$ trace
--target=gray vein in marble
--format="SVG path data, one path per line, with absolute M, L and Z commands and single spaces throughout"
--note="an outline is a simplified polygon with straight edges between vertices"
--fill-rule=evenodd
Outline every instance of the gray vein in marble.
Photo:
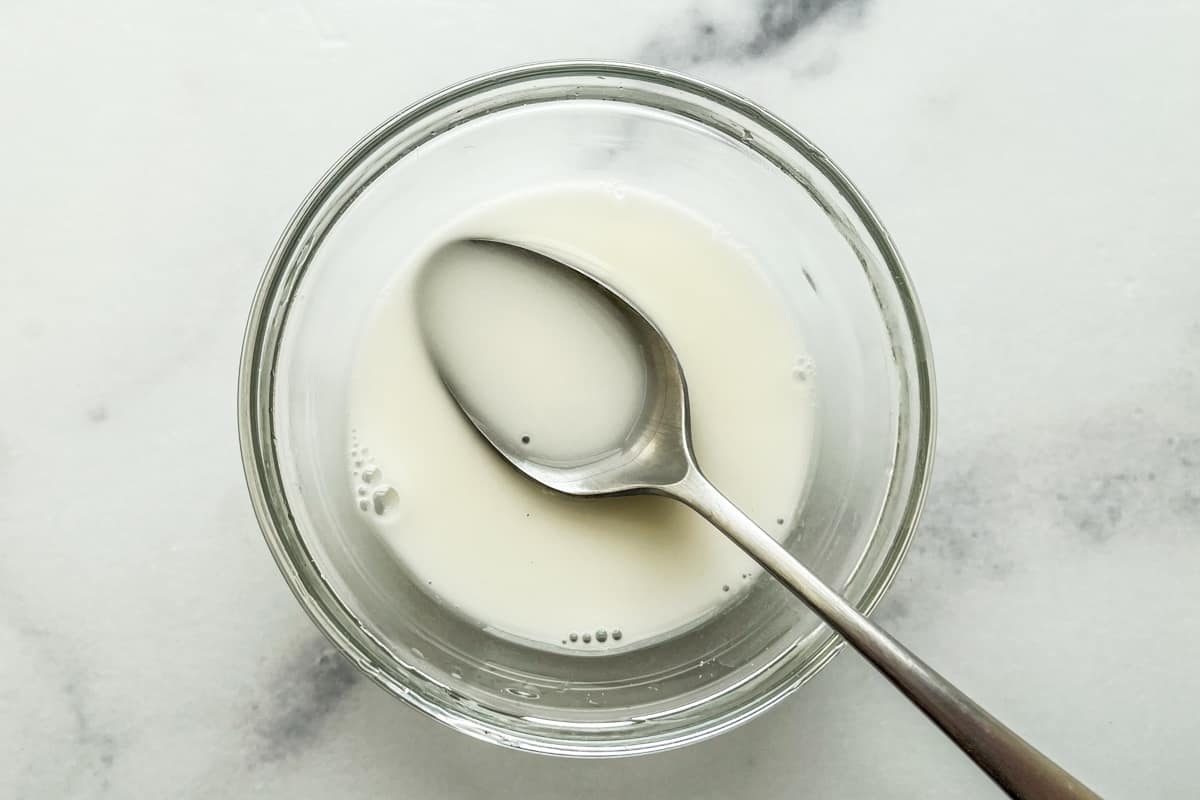
M 114 736 L 99 728 L 87 710 L 86 687 L 76 678 L 70 678 L 64 682 L 63 690 L 65 698 L 75 723 L 74 740 L 78 749 L 91 755 L 92 773 L 100 778 L 103 785 L 107 786 L 109 782 L 108 773 L 116 760 L 117 742 Z M 85 758 L 80 761 L 86 765 L 89 760 Z
M 341 706 L 362 676 L 323 638 L 314 638 L 287 659 L 272 681 L 273 692 L 266 701 L 251 708 L 256 720 L 255 729 L 261 741 L 259 756 L 262 761 L 274 761 L 296 754 L 315 742 L 328 718 Z
M 1080 466 L 1073 483 L 1055 492 L 1060 517 L 1088 541 L 1102 543 L 1119 536 L 1136 536 L 1145 533 L 1147 520 L 1200 524 L 1200 435 L 1188 432 L 1173 432 L 1158 426 L 1150 426 L 1139 414 L 1125 430 L 1096 434 L 1088 443 L 1087 459 L 1091 462 L 1099 456 L 1105 462 L 1123 464 L 1117 469 Z M 1147 443 L 1136 450 L 1129 448 L 1131 440 Z
M 772 55 L 794 41 L 801 32 L 837 12 L 850 19 L 860 18 L 868 0 L 760 0 L 754 6 L 752 22 L 742 30 L 699 9 L 693 8 L 688 19 L 669 32 L 655 37 L 643 49 L 639 56 L 640 60 L 672 66 L 692 66 L 714 61 L 739 62 L 763 58 Z M 820 75 L 832 68 L 832 64 L 824 60 L 813 66 Z
M 800 31 L 816 22 L 835 8 L 861 14 L 865 0 L 766 0 L 759 8 L 757 29 L 754 35 L 744 46 L 744 51 L 750 58 L 768 55 L 792 41 Z
M 921 606 L 942 587 L 961 586 L 963 579 L 1004 581 L 1027 566 L 1021 559 L 1039 551 L 1034 536 L 1047 535 L 1046 547 L 1065 543 L 1068 552 L 1084 553 L 1088 548 L 1105 546 L 1120 537 L 1170 537 L 1173 531 L 1200 531 L 1200 435 L 1168 436 L 1146 442 L 1136 453 L 1129 453 L 1129 468 L 1105 469 L 1090 463 L 1094 446 L 1080 447 L 1068 462 L 1045 473 L 1041 486 L 1026 485 L 1006 494 L 1001 489 L 1006 481 L 1020 479 L 1011 459 L 984 448 L 975 453 L 950 453 L 940 459 L 911 552 L 897 582 L 874 616 L 886 628 L 911 617 L 914 603 Z M 1113 436 L 1115 446 L 1137 439 L 1139 433 L 1119 426 Z
M 905 584 L 953 582 L 960 575 L 1003 580 L 1023 565 L 1013 555 L 1038 552 L 1038 542 L 1020 543 L 1029 537 L 1044 536 L 1074 551 L 1103 546 L 1119 538 L 1154 536 L 1160 539 L 1200 531 L 1200 425 L 1186 411 L 1200 406 L 1200 372 L 1178 370 L 1146 388 L 1145 397 L 1153 402 L 1150 412 L 1141 406 L 1127 406 L 1078 422 L 1072 429 L 1054 425 L 1045 430 L 991 437 L 965 446 L 948 443 L 940 449 L 925 509 L 902 581 L 881 607 L 876 618 L 885 625 L 904 619 L 910 613 Z M 1179 428 L 1180 420 L 1189 420 L 1189 427 Z
M 1018 472 L 1013 456 L 994 441 L 973 451 L 952 451 L 941 454 L 935 467 L 926 505 L 915 539 L 914 552 L 918 557 L 934 557 L 944 568 L 947 564 L 953 571 L 983 571 L 998 578 L 1010 572 L 1014 566 L 1001 539 L 1008 520 L 1007 498 L 998 496 L 993 492 L 996 486 L 1011 485 Z
M 86 680 L 88 668 L 74 657 L 76 649 L 73 643 L 55 632 L 28 622 L 17 598 L 6 593 L 0 606 L 6 624 L 17 634 L 27 654 L 38 663 L 40 677 L 58 686 L 57 696 L 61 701 L 70 720 L 70 730 L 64 733 L 72 751 L 72 759 L 64 765 L 56 765 L 56 776 L 64 788 L 85 786 L 106 791 L 110 786 L 110 775 L 117 758 L 119 747 L 118 738 L 92 713 L 92 692 Z M 25 762 L 22 770 L 26 779 L 35 782 L 34 762 Z M 26 794 L 18 789 L 18 797 L 40 797 L 40 794 Z

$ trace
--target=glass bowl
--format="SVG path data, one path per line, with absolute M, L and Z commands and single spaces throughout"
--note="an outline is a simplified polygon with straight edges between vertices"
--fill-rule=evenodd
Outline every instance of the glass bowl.
M 328 172 L 296 212 L 269 261 L 251 311 L 241 362 L 239 412 L 242 456 L 252 501 L 268 544 L 286 580 L 316 625 L 363 671 L 392 694 L 463 733 L 519 749 L 570 756 L 617 756 L 663 750 L 715 736 L 776 704 L 830 661 L 841 641 L 774 581 L 759 578 L 739 601 L 684 633 L 638 648 L 601 657 L 583 657 L 522 645 L 456 613 L 429 596 L 356 516 L 345 469 L 348 376 L 362 325 L 405 249 L 417 247 L 459 209 L 546 183 L 605 180 L 672 198 L 717 224 L 752 255 L 800 325 L 814 364 L 818 426 L 805 497 L 786 540 L 789 549 L 865 614 L 871 611 L 892 579 L 910 542 L 923 499 L 932 456 L 934 405 L 928 343 L 917 303 L 894 245 L 860 194 L 823 153 L 768 111 L 734 94 L 666 70 L 609 62 L 563 62 L 511 68 L 458 84 L 411 106 L 366 136 Z

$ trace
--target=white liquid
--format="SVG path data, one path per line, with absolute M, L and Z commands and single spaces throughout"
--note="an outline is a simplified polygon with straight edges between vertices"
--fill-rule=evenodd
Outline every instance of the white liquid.
M 447 242 L 483 236 L 525 243 L 582 265 L 636 303 L 660 328 L 676 350 L 688 381 L 696 456 L 709 477 L 766 530 L 782 536 L 803 496 L 813 440 L 812 377 L 794 368 L 808 359 L 795 324 L 754 264 L 712 226 L 664 200 L 634 192 L 613 193 L 602 186 L 571 185 L 530 192 L 478 209 L 432 237 L 427 250 L 398 265 L 398 275 L 365 327 L 350 386 L 352 490 L 370 524 L 421 584 L 442 601 L 500 633 L 548 646 L 593 653 L 628 647 L 686 628 L 732 601 L 758 572 L 753 563 L 696 513 L 664 498 L 638 497 L 588 500 L 555 495 L 521 475 L 485 443 L 451 398 L 433 368 L 422 328 L 443 364 L 450 357 L 471 379 L 476 404 L 489 406 L 490 422 L 564 457 L 614 440 L 641 394 L 640 358 L 611 327 L 615 322 L 571 288 L 503 261 L 456 260 Z
M 547 463 L 578 463 L 618 449 L 633 429 L 642 407 L 646 384 L 644 359 L 619 312 L 595 289 L 558 264 L 509 247 L 457 241 L 439 249 L 427 260 L 417 295 L 425 342 L 441 375 L 475 417 L 481 419 L 495 440 Z

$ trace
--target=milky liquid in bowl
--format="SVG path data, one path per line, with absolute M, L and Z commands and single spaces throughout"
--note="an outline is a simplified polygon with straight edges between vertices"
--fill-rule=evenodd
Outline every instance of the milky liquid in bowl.
M 647 379 L 644 357 L 621 314 L 603 294 L 557 263 L 514 248 L 485 243 L 457 241 L 439 248 L 425 262 L 416 295 L 424 340 L 439 374 L 465 408 L 478 416 L 495 439 L 543 463 L 565 465 L 585 463 L 620 449 L 636 426 L 646 395 Z
M 366 323 L 351 378 L 348 470 L 364 521 L 436 599 L 495 632 L 533 645 L 590 655 L 630 648 L 686 630 L 733 601 L 759 572 L 756 566 L 698 515 L 665 498 L 639 497 L 586 500 L 556 495 L 517 473 L 482 440 L 443 387 L 430 355 L 455 364 L 475 407 L 488 407 L 508 433 L 547 457 L 567 459 L 617 444 L 636 416 L 645 384 L 641 356 L 605 303 L 581 289 L 577 279 L 517 264 L 499 252 L 486 261 L 458 258 L 453 241 L 478 237 L 520 242 L 581 265 L 629 298 L 658 325 L 676 350 L 690 387 L 695 450 L 706 474 L 762 526 L 782 537 L 803 499 L 814 446 L 814 377 L 800 332 L 766 279 L 741 249 L 713 224 L 651 193 L 614 190 L 600 182 L 552 187 L 516 194 L 476 209 L 430 237 L 427 248 L 397 265 L 397 275 Z

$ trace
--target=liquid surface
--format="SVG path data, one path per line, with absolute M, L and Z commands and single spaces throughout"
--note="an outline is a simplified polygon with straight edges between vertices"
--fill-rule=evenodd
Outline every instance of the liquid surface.
M 645 397 L 646 377 L 642 354 L 624 319 L 604 294 L 561 265 L 540 256 L 495 243 L 460 241 L 441 246 L 427 261 L 418 284 L 417 301 L 424 339 L 438 372 L 464 407 L 509 451 L 522 452 L 545 463 L 570 464 L 586 462 L 620 449 L 636 424 Z
M 427 250 L 398 265 L 397 277 L 365 325 L 351 381 L 348 474 L 361 514 L 420 584 L 440 600 L 500 634 L 545 646 L 589 653 L 636 646 L 690 627 L 734 600 L 759 569 L 699 515 L 668 499 L 652 497 L 581 499 L 556 495 L 517 473 L 481 438 L 443 386 L 426 346 L 451 359 L 511 434 L 566 457 L 619 435 L 641 390 L 640 359 L 611 330 L 614 321 L 555 276 L 524 274 L 503 260 L 459 260 L 447 243 L 478 237 L 520 242 L 580 265 L 638 305 L 672 342 L 688 380 L 696 455 L 709 477 L 764 528 L 782 538 L 803 497 L 813 439 L 813 383 L 797 365 L 808 361 L 798 330 L 754 264 L 712 225 L 657 197 L 595 185 L 570 185 L 513 196 L 474 211 L 432 237 Z

